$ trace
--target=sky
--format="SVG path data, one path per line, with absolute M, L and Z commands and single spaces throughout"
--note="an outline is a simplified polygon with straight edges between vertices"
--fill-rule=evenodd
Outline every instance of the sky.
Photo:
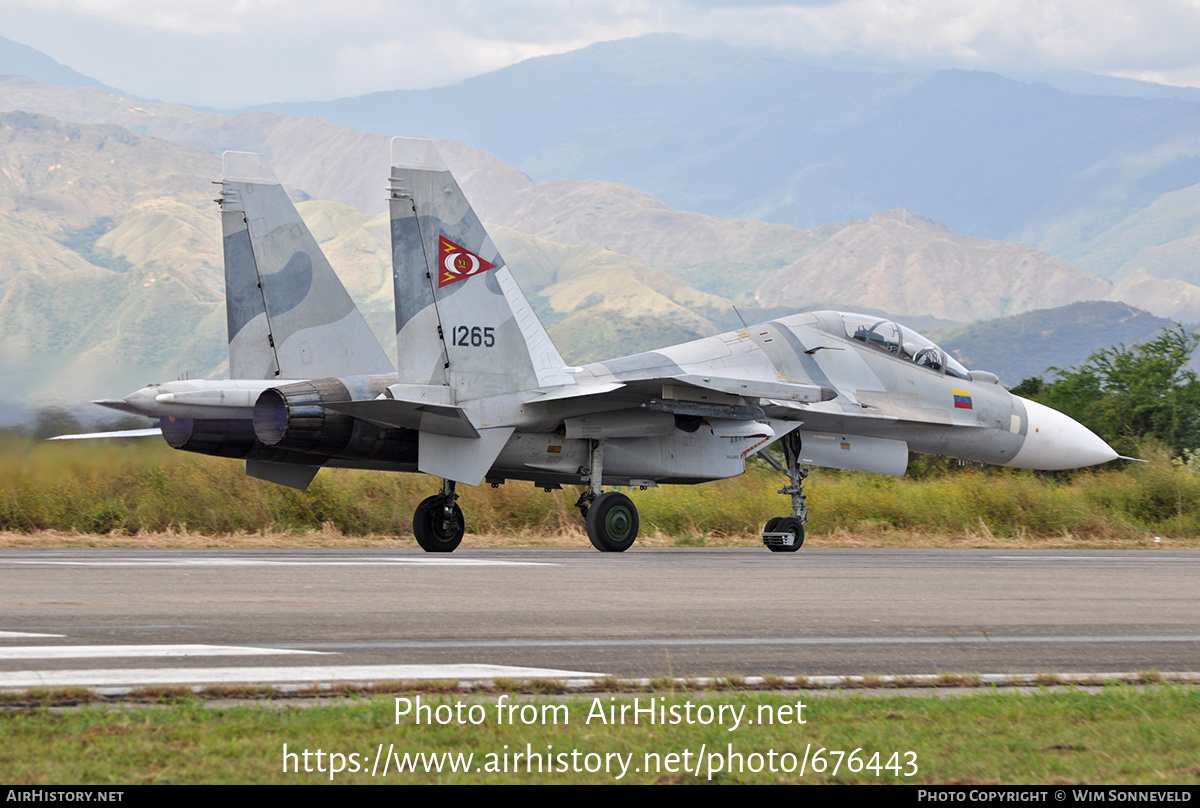
M 567 52 L 600 41 L 666 32 L 809 56 L 815 61 L 889 69 L 967 68 L 1011 72 L 1074 70 L 1200 88 L 1200 0 L 809 0 L 805 2 L 759 2 L 755 0 L 420 0 L 29 0 L 0 0 L 0 35 L 42 51 L 67 66 L 111 86 L 145 98 L 222 108 L 280 101 L 326 100 L 376 91 L 444 86 L 535 56 Z

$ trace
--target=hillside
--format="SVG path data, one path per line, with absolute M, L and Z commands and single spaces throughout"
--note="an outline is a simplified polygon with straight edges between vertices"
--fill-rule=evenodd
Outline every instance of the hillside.
M 1087 237 L 1079 237 L 1078 232 L 1086 227 L 1087 221 L 1075 222 L 1055 228 L 1043 238 L 1048 248 L 1056 250 L 1085 270 L 1118 282 L 1139 271 L 1156 278 L 1182 280 L 1193 285 L 1200 285 L 1200 184 L 1162 194 L 1144 208 Z
M 1027 378 L 1045 375 L 1048 367 L 1069 368 L 1083 363 L 1099 348 L 1121 343 L 1129 345 L 1151 339 L 1172 322 L 1124 304 L 1092 301 L 986 321 L 929 333 L 968 368 L 996 372 L 1005 384 L 1012 386 Z
M 70 124 L 43 115 L 0 113 L 0 369 L 7 381 L 0 405 L 11 414 L 37 405 L 122 395 L 152 380 L 225 373 L 225 322 L 218 218 L 212 180 L 220 176 L 220 160 L 213 154 L 105 124 Z M 543 316 L 573 346 L 571 316 L 598 308 L 613 312 L 590 322 L 623 323 L 610 340 L 583 340 L 583 351 L 640 351 L 646 338 L 688 339 L 722 330 L 706 316 L 713 311 L 732 317 L 728 303 L 596 245 L 562 245 L 494 225 L 495 237 Z M 395 344 L 387 215 L 367 215 L 343 203 L 310 199 L 298 207 L 386 347 Z M 498 180 L 482 171 L 474 179 L 483 189 Z M 448 143 L 447 154 L 471 154 L 469 147 Z
M 483 219 L 560 244 L 600 245 L 708 292 L 756 308 L 758 296 L 792 308 L 830 304 L 890 310 L 899 316 L 961 320 L 998 316 L 1090 298 L 1120 299 L 1167 317 L 1200 321 L 1200 288 L 1173 280 L 1190 266 L 1187 210 L 1177 211 L 1170 198 L 1192 199 L 1188 190 L 1167 194 L 1121 242 L 1135 245 L 1164 241 L 1161 247 L 1147 248 L 1144 257 L 1160 255 L 1148 277 L 1138 275 L 1115 291 L 1084 278 L 1062 262 L 1011 243 L 996 247 L 998 255 L 987 258 L 988 242 L 959 240 L 952 250 L 936 230 L 897 237 L 900 228 L 872 216 L 863 225 L 845 224 L 798 228 L 752 220 L 730 220 L 677 210 L 651 195 L 616 183 L 570 180 L 535 183 L 526 174 L 482 150 L 449 140 L 437 143 Z M 387 174 L 387 137 L 343 128 L 321 118 L 298 119 L 263 111 L 230 116 L 198 112 L 177 105 L 135 103 L 98 90 L 53 88 L 22 79 L 0 80 L 0 108 L 26 108 L 91 122 L 117 123 L 141 132 L 214 152 L 227 148 L 265 152 L 283 182 L 299 190 L 298 197 L 335 200 L 374 214 L 386 209 L 379 178 Z M 765 285 L 753 276 L 777 271 Z M 1103 239 L 1096 235 L 1092 252 L 1102 250 Z M 781 303 L 775 301 L 780 289 L 790 289 Z M 849 249 L 871 257 L 850 259 Z M 1175 210 L 1168 222 L 1158 211 Z M 930 221 L 910 214 L 910 222 Z M 860 246 L 842 249 L 850 239 Z
M 470 146 L 438 143 L 482 213 L 522 286 L 571 361 L 580 362 L 633 352 L 737 327 L 736 303 L 747 320 L 767 319 L 806 308 L 830 306 L 888 313 L 916 326 L 996 317 L 1114 295 L 1112 285 L 1022 245 L 968 238 L 904 210 L 814 228 L 722 219 L 674 209 L 648 194 L 612 183 L 564 180 L 537 184 L 519 171 Z M 149 381 L 224 373 L 225 335 L 219 228 L 212 182 L 220 176 L 219 158 L 210 152 L 106 123 L 67 123 L 41 114 L 0 113 L 0 326 L 7 399 L 11 406 L 122 395 Z M 394 344 L 389 236 L 386 214 L 361 211 L 351 203 L 370 184 L 378 195 L 386 168 L 386 138 L 345 130 L 323 121 L 256 113 L 231 118 L 162 105 L 141 107 L 94 89 L 48 90 L 20 78 L 0 82 L 2 92 L 66 107 L 75 99 L 95 118 L 133 116 L 152 129 L 197 143 L 226 134 L 244 148 L 262 143 L 316 235 L 387 350 Z M 1200 288 L 1134 274 L 1124 281 L 1158 305 L 1200 309 Z M 303 182 L 318 175 L 327 192 L 341 187 L 342 201 L 323 199 Z M 384 167 L 368 180 L 364 166 L 373 161 Z M 337 156 L 324 167 L 316 157 L 327 150 Z
M 21 76 L 43 83 L 64 87 L 93 87 L 119 94 L 118 90 L 108 87 L 97 80 L 79 73 L 35 49 L 25 45 L 0 36 L 0 76 Z
M 386 212 L 387 200 L 380 177 L 387 177 L 390 136 L 348 129 L 321 118 L 297 118 L 262 111 L 232 115 L 202 112 L 181 105 L 135 101 L 97 89 L 53 87 L 21 77 L 0 78 L 0 110 L 21 110 L 86 124 L 116 124 L 140 135 L 146 135 L 218 154 L 228 149 L 266 153 L 282 183 L 305 190 L 303 196 L 342 202 L 368 213 Z M 491 208 L 503 206 L 506 194 L 534 183 L 520 171 L 478 148 L 448 141 L 438 141 L 441 151 L 485 218 Z
M 393 133 L 422 133 L 475 144 L 542 181 L 567 178 L 608 181 L 638 188 L 674 207 L 726 218 L 753 218 L 805 227 L 831 221 L 864 219 L 881 210 L 903 207 L 974 237 L 1020 241 L 1082 266 L 1095 237 L 1148 207 L 1160 196 L 1200 184 L 1200 101 L 1196 93 L 1078 76 L 1062 90 L 1033 78 L 1018 80 L 984 72 L 945 70 L 927 73 L 896 73 L 827 69 L 781 53 L 656 33 L 639 38 L 600 43 L 569 53 L 532 59 L 451 86 L 417 91 L 395 91 L 317 103 L 267 105 L 264 109 L 300 116 L 318 115 L 354 129 Z
M 318 198 L 335 199 L 375 214 L 384 208 L 376 177 L 383 168 L 382 133 L 431 134 L 483 148 L 454 161 L 461 174 L 473 166 L 495 186 L 472 191 L 485 210 L 530 180 L 589 179 L 636 187 L 674 208 L 734 219 L 755 218 L 801 226 L 868 218 L 881 210 L 904 208 L 970 236 L 1020 242 L 1115 282 L 1140 269 L 1153 278 L 1196 282 L 1195 203 L 1200 174 L 1200 92 L 1086 74 L 1005 76 L 967 71 L 892 73 L 818 67 L 791 56 L 668 35 L 649 35 L 533 59 L 446 88 L 384 93 L 320 103 L 269 106 L 302 119 L 259 111 L 233 116 L 197 112 L 177 105 L 144 103 L 78 87 L 89 82 L 29 48 L 14 56 L 0 44 L 0 64 L 29 65 L 27 74 L 75 88 L 49 100 L 33 81 L 22 89 L 0 81 L 0 108 L 32 110 L 79 122 L 106 122 L 216 152 L 229 148 L 263 151 L 288 165 L 284 181 Z M 1173 296 L 1137 290 L 1139 303 Z
M 204 374 L 216 371 L 223 360 L 221 346 L 207 335 L 217 331 L 224 319 L 219 243 L 212 237 L 217 221 L 207 177 L 219 172 L 219 160 L 211 154 L 135 134 L 115 126 L 85 126 L 23 113 L 0 113 L 0 342 L 0 369 L 6 380 L 4 399 L 20 401 L 44 398 L 66 400 L 142 384 L 155 377 L 172 378 L 185 369 Z
M 265 152 L 284 183 L 303 190 L 310 197 L 344 202 L 371 214 L 384 211 L 386 202 L 377 179 L 387 171 L 387 137 L 349 130 L 317 118 L 298 119 L 261 112 L 229 116 L 198 112 L 173 104 L 139 104 L 97 90 L 52 88 L 22 79 L 0 79 L 0 108 L 29 110 L 88 123 L 116 123 L 137 132 L 216 152 L 229 148 Z M 810 245 L 813 233 L 749 220 L 730 222 L 740 233 L 727 228 L 718 238 L 728 246 L 712 255 L 712 239 L 671 240 L 669 246 L 662 240 L 636 231 L 637 245 L 630 248 L 626 222 L 604 221 L 611 226 L 602 231 L 583 233 L 563 227 L 556 212 L 559 205 L 594 211 L 636 207 L 635 215 L 659 216 L 668 210 L 677 222 L 688 215 L 649 195 L 612 183 L 567 181 L 535 184 L 528 176 L 480 149 L 441 140 L 438 145 L 484 219 L 568 244 L 595 241 L 631 254 L 644 263 L 663 266 L 664 258 L 682 268 L 697 266 L 761 265 L 757 253 L 772 253 L 769 259 L 786 266 Z M 729 221 L 706 217 L 692 222 Z M 689 255 L 675 258 L 682 248 Z
M 1111 292 L 1107 283 L 1046 254 L 1012 242 L 997 242 L 965 237 L 937 223 L 900 209 L 877 214 L 868 220 L 845 223 L 801 259 L 761 278 L 756 294 L 758 300 L 775 300 L 777 305 L 827 306 L 852 304 L 857 307 L 964 322 L 1059 306 L 1073 301 L 1099 299 Z

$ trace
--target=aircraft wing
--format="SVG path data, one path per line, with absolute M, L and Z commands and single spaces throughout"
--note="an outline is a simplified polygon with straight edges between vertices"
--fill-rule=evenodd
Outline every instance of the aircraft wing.
M 427 433 L 466 438 L 479 438 L 479 431 L 464 408 L 446 404 L 413 402 L 387 398 L 378 398 L 372 400 L 322 404 L 323 408 L 346 414 L 382 427 L 410 429 Z
M 563 388 L 533 399 L 531 403 L 555 399 L 593 397 L 629 400 L 640 396 L 644 407 L 655 408 L 661 399 L 751 406 L 740 415 L 724 415 L 720 417 L 762 418 L 764 411 L 779 419 L 796 420 L 832 428 L 835 423 L 879 421 L 948 426 L 954 423 L 946 407 L 928 407 L 917 394 L 871 389 L 838 389 L 829 384 L 798 382 L 779 379 L 743 378 L 692 372 L 686 367 L 651 366 L 638 371 L 623 371 L 613 375 L 620 381 Z M 679 414 L 705 415 L 699 411 L 686 413 Z

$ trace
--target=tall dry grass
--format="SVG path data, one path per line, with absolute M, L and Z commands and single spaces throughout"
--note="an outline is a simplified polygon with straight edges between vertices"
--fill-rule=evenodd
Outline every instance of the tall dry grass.
M 425 476 L 324 469 L 305 493 L 246 477 L 241 462 L 178 453 L 153 440 L 45 443 L 14 435 L 0 436 L 0 531 L 27 533 L 51 530 L 98 534 L 138 534 L 178 531 L 216 535 L 270 531 L 334 530 L 348 536 L 410 536 L 412 513 L 419 501 L 437 490 L 437 482 Z M 896 534 L 1015 538 L 1070 537 L 1087 540 L 1143 539 L 1149 536 L 1200 538 L 1200 474 L 1171 460 L 1164 452 L 1146 449 L 1150 462 L 1059 476 L 981 467 L 952 468 L 918 479 L 816 470 L 807 483 L 811 513 L 809 536 Z M 669 535 L 673 544 L 718 544 L 727 539 L 754 536 L 769 517 L 784 513 L 788 499 L 775 493 L 784 478 L 756 462 L 743 477 L 696 486 L 671 486 L 632 493 L 640 511 L 643 535 Z M 580 519 L 572 504 L 579 493 L 573 488 L 547 493 L 523 483 L 508 483 L 497 489 L 460 486 L 461 501 L 472 534 L 540 536 L 579 535 Z

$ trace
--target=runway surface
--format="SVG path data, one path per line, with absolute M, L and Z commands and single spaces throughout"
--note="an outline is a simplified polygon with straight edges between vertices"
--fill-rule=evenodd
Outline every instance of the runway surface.
M 0 550 L 0 687 L 78 684 L 105 686 L 183 681 L 330 681 L 340 679 L 768 675 L 1200 671 L 1200 553 L 1163 551 L 802 550 L 794 555 L 755 550 L 642 550 L 603 555 L 590 550 L 465 549 L 447 557 L 397 550 L 220 550 Z

